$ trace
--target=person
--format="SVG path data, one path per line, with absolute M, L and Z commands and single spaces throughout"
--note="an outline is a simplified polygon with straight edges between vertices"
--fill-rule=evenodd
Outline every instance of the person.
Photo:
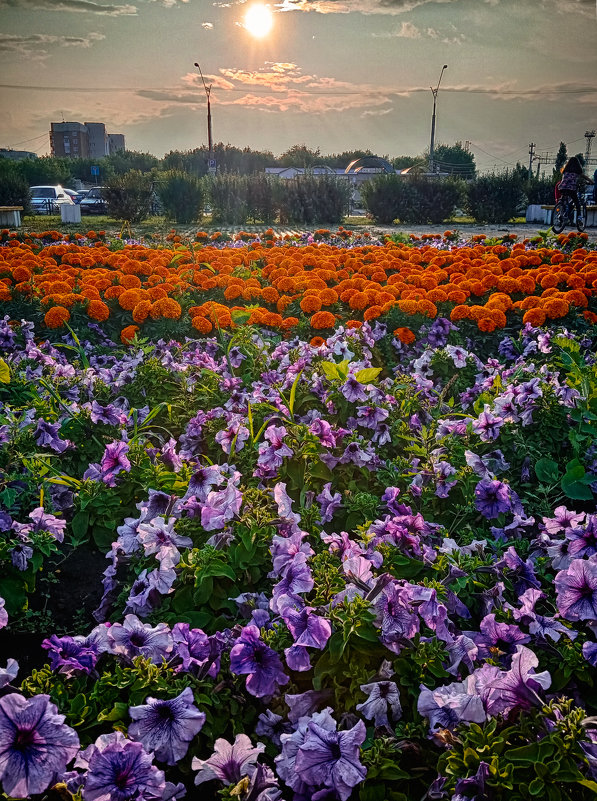
M 581 223 L 584 222 L 581 215 L 579 192 L 579 185 L 584 183 L 593 184 L 594 182 L 584 174 L 579 158 L 573 155 L 561 169 L 562 178 L 556 187 L 556 199 L 562 196 L 567 196 L 571 198 L 576 209 L 577 221 Z

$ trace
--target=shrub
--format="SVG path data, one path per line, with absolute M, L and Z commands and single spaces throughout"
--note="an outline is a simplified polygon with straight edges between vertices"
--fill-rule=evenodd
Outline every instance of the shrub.
M 510 173 L 505 172 L 481 177 L 470 183 L 468 187 L 466 204 L 469 212 L 476 222 L 483 223 L 496 223 L 507 222 L 515 216 L 519 207 L 524 203 L 525 196 L 518 176 Z
M 555 180 L 551 178 L 544 178 L 542 179 L 531 179 L 525 187 L 525 191 L 527 198 L 529 204 L 548 204 L 554 202 L 554 198 L 555 184 L 559 178 Z
M 31 195 L 28 182 L 25 177 L 15 170 L 9 167 L 5 168 L 3 164 L 0 173 L 0 205 L 12 206 L 17 205 L 23 206 L 25 214 L 30 212 L 30 205 Z
M 263 174 L 256 174 L 246 178 L 247 198 L 247 215 L 254 223 L 260 221 L 265 224 L 271 224 L 274 220 L 276 216 L 275 194 L 274 183 L 271 178 Z
M 405 186 L 404 179 L 397 175 L 381 175 L 361 185 L 360 192 L 364 207 L 376 223 L 383 224 L 390 224 L 398 217 L 399 211 L 404 202 L 405 192 Z
M 131 170 L 123 175 L 116 176 L 107 181 L 103 193 L 107 206 L 108 214 L 115 219 L 127 221 L 131 223 L 138 223 L 150 215 L 153 191 L 153 180 L 149 174 L 144 174 L 137 170 Z
M 213 225 L 228 224 L 244 224 L 247 220 L 248 215 L 247 192 L 247 179 L 241 176 L 226 174 L 221 174 L 209 179 L 208 184 L 212 210 L 212 221 Z
M 396 219 L 407 224 L 439 223 L 451 217 L 454 211 L 463 201 L 465 193 L 465 186 L 462 180 L 457 178 L 440 179 L 417 176 L 381 175 L 363 185 L 361 192 L 366 208 L 377 223 L 390 224 Z
M 311 174 L 307 173 L 288 180 L 280 180 L 276 187 L 276 197 L 280 223 L 285 224 L 306 224 L 321 223 L 336 224 L 341 223 L 348 210 L 350 193 L 349 183 L 333 176 Z
M 203 213 L 203 191 L 202 184 L 199 178 L 179 170 L 170 170 L 163 173 L 160 177 L 160 181 L 157 192 L 167 217 L 179 223 L 192 223 L 201 218 Z

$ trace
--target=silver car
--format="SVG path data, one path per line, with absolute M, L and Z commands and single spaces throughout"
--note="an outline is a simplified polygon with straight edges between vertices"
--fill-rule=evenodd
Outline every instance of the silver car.
M 42 185 L 30 187 L 31 197 L 31 206 L 33 214 L 56 214 L 60 212 L 60 205 L 74 205 L 74 201 L 69 196 L 60 185 Z

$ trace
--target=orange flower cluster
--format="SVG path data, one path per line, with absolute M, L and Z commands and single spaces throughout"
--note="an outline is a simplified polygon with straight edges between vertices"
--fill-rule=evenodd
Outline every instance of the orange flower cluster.
M 343 248 L 322 241 L 307 246 L 262 244 L 256 240 L 243 247 L 215 247 L 207 235 L 186 246 L 176 241 L 171 248 L 128 245 L 114 252 L 99 238 L 92 246 L 44 237 L 45 247 L 32 234 L 27 241 L 10 240 L 0 250 L 0 305 L 18 297 L 41 305 L 48 328 L 58 328 L 71 319 L 83 318 L 124 328 L 148 326 L 154 321 L 175 321 L 203 335 L 235 325 L 239 321 L 286 330 L 305 320 L 315 332 L 328 330 L 339 324 L 354 328 L 393 312 L 405 318 L 396 335 L 404 342 L 412 341 L 411 317 L 415 327 L 439 314 L 458 320 L 471 320 L 485 333 L 504 327 L 511 318 L 538 325 L 575 313 L 592 322 L 589 300 L 597 293 L 597 252 L 582 247 L 566 252 L 555 248 L 529 247 L 529 242 L 486 244 L 481 234 L 468 246 L 447 250 L 436 235 L 425 235 L 417 246 L 392 243 Z M 584 240 L 562 240 L 562 246 Z

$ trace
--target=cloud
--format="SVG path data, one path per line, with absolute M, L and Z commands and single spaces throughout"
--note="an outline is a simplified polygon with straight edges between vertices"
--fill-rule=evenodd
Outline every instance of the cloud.
M 0 0 L 0 7 L 33 10 L 85 13 L 107 16 L 137 15 L 137 10 L 136 6 L 128 4 L 124 5 L 106 5 L 94 2 L 91 0 Z
M 275 9 L 280 12 L 296 11 L 305 12 L 314 12 L 323 14 L 359 12 L 365 14 L 397 15 L 409 12 L 424 5 L 460 4 L 461 0 L 280 0 Z M 562 14 L 574 13 L 595 16 L 595 0 L 527 0 L 528 5 L 537 7 L 538 13 L 542 10 Z M 485 5 L 498 6 L 503 0 L 481 0 Z
M 207 30 L 210 30 L 214 28 L 214 27 L 213 23 L 209 22 L 203 22 L 202 24 L 201 22 L 201 27 Z
M 47 47 L 61 47 L 66 46 L 88 48 L 92 46 L 93 42 L 105 39 L 103 34 L 91 32 L 85 37 L 62 35 L 38 34 L 20 35 L 0 34 L 0 54 L 18 54 L 33 59 L 42 59 L 48 56 Z
M 459 33 L 452 36 L 443 33 L 431 27 L 422 30 L 409 21 L 403 21 L 398 29 L 371 34 L 373 38 L 382 39 L 402 38 L 416 40 L 427 38 L 447 44 L 463 44 L 466 39 L 465 34 Z M 458 30 L 452 25 L 451 27 L 453 31 Z

